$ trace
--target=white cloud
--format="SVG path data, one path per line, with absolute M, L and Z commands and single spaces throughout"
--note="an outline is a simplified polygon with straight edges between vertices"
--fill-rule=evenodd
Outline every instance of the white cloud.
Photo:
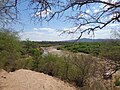
M 102 9 L 106 10 L 111 6 L 102 4 L 98 7 L 100 7 L 100 9 Z M 102 0 L 100 1 L 108 2 L 114 4 L 120 0 Z
M 98 13 L 100 10 L 99 9 L 95 9 L 94 12 L 94 13 Z
M 38 28 L 33 28 L 33 30 L 38 30 Z
M 86 13 L 90 13 L 90 10 L 86 10 Z
M 109 29 L 105 30 L 107 29 L 102 29 L 104 30 L 100 30 L 93 32 L 95 33 L 95 37 L 93 38 L 98 39 L 100 38 L 101 39 L 110 39 L 111 34 L 111 30 Z
M 111 3 L 115 3 L 119 0 L 99 0 L 102 1 Z
M 59 35 L 61 34 L 60 30 L 59 33 L 56 29 L 48 28 L 33 28 L 33 31 L 31 31 L 20 33 L 21 40 L 25 40 L 29 38 L 29 40 L 36 41 L 59 41 L 63 40 L 76 39 L 71 36 L 72 35 L 65 34 Z M 44 32 L 40 30 L 45 30 L 45 32 Z
M 41 17 L 45 17 L 49 15 L 51 12 L 52 14 L 52 11 L 48 9 L 47 10 L 39 11 L 41 12 L 36 12 L 35 16 L 38 17 L 36 16 Z
M 55 30 L 56 29 L 48 28 L 33 28 L 33 30 L 44 32 L 54 32 Z
M 120 24 L 118 23 L 112 23 L 107 26 L 109 27 L 115 27 L 120 26 Z
M 101 0 L 99 1 L 109 2 L 112 0 Z
M 94 31 L 94 35 L 93 32 L 89 32 L 91 33 L 89 35 L 88 32 L 83 33 L 82 37 L 80 38 L 88 38 L 101 39 L 110 39 L 112 34 L 111 33 L 111 28 L 118 26 L 120 25 L 118 24 L 114 24 L 116 23 L 113 24 L 109 24 L 108 27 L 105 28 L 101 30 L 98 30 Z M 64 31 L 69 31 L 67 30 L 73 31 L 78 27 L 74 27 L 72 28 L 64 28 Z M 78 38 L 80 34 L 78 30 L 74 35 L 75 37 L 73 38 Z M 93 26 L 82 26 L 81 29 L 82 30 L 92 27 Z
M 115 3 L 119 0 L 111 0 L 111 3 Z
M 31 31 L 29 31 L 21 33 L 20 32 L 21 40 L 25 40 L 29 38 L 30 40 L 35 41 L 60 41 L 73 39 L 77 39 L 79 37 L 80 33 L 78 30 L 76 33 L 72 34 L 62 33 L 64 34 L 60 35 L 62 32 L 61 30 L 61 32 L 59 31 L 58 33 L 58 30 L 51 28 L 33 28 L 33 30 Z M 84 35 L 80 38 L 93 38 L 93 37 L 96 39 L 109 39 L 111 35 L 111 29 L 107 28 L 103 29 L 105 30 L 99 30 L 95 31 L 95 37 L 94 37 L 92 31 L 88 36 L 88 33 L 87 32 L 83 34 Z M 63 31 L 68 31 L 68 30 L 73 31 L 78 27 L 74 27 L 72 28 L 63 28 Z M 110 24 L 110 27 L 114 27 L 119 24 Z M 82 28 L 86 29 L 84 28 L 89 28 L 85 26 L 83 27 Z

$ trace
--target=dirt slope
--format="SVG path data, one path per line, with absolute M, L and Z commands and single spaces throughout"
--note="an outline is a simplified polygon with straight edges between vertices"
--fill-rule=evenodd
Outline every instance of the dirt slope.
M 64 82 L 56 78 L 49 76 L 45 74 L 32 71 L 28 70 L 20 69 L 21 70 L 16 70 L 18 71 L 8 73 L 4 71 L 5 70 L 0 71 L 0 90 L 76 90 L 75 87 L 72 86 L 67 83 Z

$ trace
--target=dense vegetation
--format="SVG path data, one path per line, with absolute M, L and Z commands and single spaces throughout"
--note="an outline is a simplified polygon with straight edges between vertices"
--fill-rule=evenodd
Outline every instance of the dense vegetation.
M 114 78 L 116 79 L 114 83 L 116 87 L 117 86 L 120 86 L 120 77 L 118 78 Z
M 82 42 L 80 43 L 73 43 L 64 45 L 63 48 L 69 50 L 69 51 L 77 53 L 78 52 L 83 52 L 84 53 L 98 55 L 100 52 L 100 47 L 105 43 L 97 42 Z
M 19 39 L 16 32 L 6 29 L 0 29 L 0 68 L 2 68 L 8 71 L 14 71 L 15 67 L 14 69 L 15 65 L 15 62 L 19 59 L 21 54 L 20 53 L 21 46 L 20 43 Z
M 108 59 L 116 61 L 119 61 L 120 59 L 120 41 L 114 40 L 110 40 L 112 41 L 100 42 L 87 42 L 75 43 L 67 44 L 61 47 L 58 47 L 58 49 L 62 49 L 71 51 L 72 52 L 79 53 L 77 52 L 82 52 L 88 54 L 90 54 L 95 56 L 106 57 L 104 58 Z
M 72 52 L 81 52 L 94 55 L 97 56 L 103 56 L 107 58 L 108 59 L 119 61 L 120 59 L 120 53 L 119 55 L 120 49 L 120 42 L 115 41 L 109 42 L 105 42 L 85 43 L 72 43 L 66 44 L 60 47 L 57 48 L 59 49 L 70 50 L 71 52 L 67 52 L 63 54 L 66 56 L 60 57 L 50 54 L 46 55 L 42 55 L 43 53 L 43 49 L 42 51 L 41 46 L 45 46 L 46 43 L 41 44 L 40 42 L 35 42 L 27 40 L 28 41 L 19 41 L 19 37 L 18 37 L 17 33 L 7 29 L 0 29 L 0 68 L 4 69 L 8 71 L 14 71 L 14 70 L 23 68 L 24 69 L 28 69 L 33 70 L 38 72 L 42 72 L 49 75 L 54 76 L 66 81 L 73 83 L 78 86 L 82 88 L 84 89 L 82 90 L 88 90 L 88 88 L 92 88 L 89 90 L 97 90 L 96 83 L 98 84 L 99 88 L 104 88 L 105 86 L 100 83 L 102 82 L 97 81 L 93 82 L 93 80 L 91 83 L 91 78 L 97 78 L 97 74 L 99 73 L 99 76 L 103 74 L 103 69 L 102 65 L 98 64 L 96 59 L 92 57 L 89 55 L 78 55 Z M 115 82 L 116 86 L 119 85 L 119 82 L 117 81 Z M 60 45 L 60 43 L 57 43 L 57 45 Z M 50 45 L 52 44 L 47 44 Z

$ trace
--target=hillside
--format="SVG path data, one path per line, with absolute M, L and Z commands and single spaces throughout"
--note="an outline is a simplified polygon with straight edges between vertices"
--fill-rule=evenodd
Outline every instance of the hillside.
M 18 71 L 8 73 L 5 71 L 4 70 L 0 71 L 0 90 L 76 90 L 75 87 L 71 86 L 71 85 L 60 80 L 56 78 L 46 75 L 42 73 L 35 72 L 35 71 L 20 69 L 21 70 L 16 70 Z
M 66 42 L 104 42 L 109 41 L 113 41 L 117 40 L 120 41 L 120 39 L 92 39 L 86 38 L 82 38 L 78 40 L 69 40 Z

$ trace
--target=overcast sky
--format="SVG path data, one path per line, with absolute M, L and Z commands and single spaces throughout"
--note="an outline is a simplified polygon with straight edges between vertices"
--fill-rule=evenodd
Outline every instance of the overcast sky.
M 77 39 L 81 33 L 77 32 L 73 34 L 62 34 L 61 35 L 62 31 L 69 30 L 74 30 L 76 28 L 73 24 L 72 22 L 64 21 L 66 19 L 63 17 L 59 19 L 54 18 L 54 19 L 49 22 L 45 22 L 45 21 L 42 22 L 38 21 L 40 22 L 35 22 L 31 21 L 31 20 L 30 16 L 33 15 L 30 11 L 29 14 L 27 9 L 26 11 L 27 3 L 28 2 L 25 2 L 18 6 L 18 7 L 20 10 L 20 22 L 23 24 L 19 24 L 13 25 L 13 28 L 18 31 L 22 30 L 22 32 L 20 32 L 20 34 L 21 40 L 25 40 L 28 39 L 34 41 L 59 41 L 66 40 Z M 117 29 L 115 28 L 119 26 L 120 25 L 116 23 L 112 23 L 114 24 L 111 24 L 107 27 L 101 30 L 95 31 L 94 34 L 94 36 L 92 32 L 88 35 L 87 32 L 83 34 L 84 35 L 80 38 L 89 38 L 93 39 L 91 38 L 100 39 L 109 39 L 113 37 L 111 32 L 113 31 L 111 30 Z M 44 17 L 48 15 L 50 15 L 48 14 L 54 11 L 48 10 L 47 14 L 44 10 L 41 14 L 42 14 L 42 17 Z M 94 5 L 94 8 L 93 6 L 92 12 L 98 12 L 98 6 Z M 91 13 L 91 11 L 86 9 L 85 10 L 87 13 Z M 39 17 L 39 12 L 37 12 L 36 15 L 36 17 Z M 67 14 L 70 14 L 74 12 L 68 11 Z M 118 0 L 111 0 L 115 2 Z M 100 5 L 99 7 L 101 7 Z M 108 18 L 107 16 L 106 18 Z

